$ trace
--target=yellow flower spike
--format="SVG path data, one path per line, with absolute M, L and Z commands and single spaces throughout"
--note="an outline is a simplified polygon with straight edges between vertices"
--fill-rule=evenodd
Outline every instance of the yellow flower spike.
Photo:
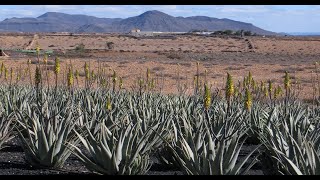
M 106 85 L 106 79 L 102 79 L 101 84 L 102 87 L 105 87 Z
M 117 76 L 115 70 L 113 70 L 112 81 L 113 87 L 112 88 L 114 92 L 116 88 Z
M 69 67 L 68 78 L 68 84 L 67 84 L 69 88 L 71 88 L 73 84 L 74 78 L 72 70 L 73 69 Z
M 3 63 L 2 61 L 0 68 L 1 66 L 0 71 L 1 75 L 2 75 L 4 68 L 3 67 Z
M 117 76 L 115 71 L 113 70 L 112 80 L 114 84 L 115 84 L 117 80 Z
M 251 109 L 252 103 L 252 98 L 251 93 L 248 88 L 246 88 L 245 95 L 245 109 L 249 111 Z
M 5 66 L 4 68 L 5 76 L 5 80 L 8 80 L 8 70 Z
M 58 75 L 60 72 L 60 60 L 57 56 L 55 59 L 55 62 L 54 72 L 55 76 L 55 87 L 57 91 L 58 81 Z M 30 80 L 31 82 L 31 78 L 30 76 Z M 30 75 L 31 77 L 31 74 Z
M 290 78 L 288 73 L 286 70 L 285 74 L 284 83 L 284 87 L 287 91 L 290 87 Z
M 119 79 L 119 89 L 122 89 L 123 87 L 123 80 L 121 76 Z
M 60 70 L 60 60 L 57 56 L 55 59 L 55 67 L 54 71 L 56 75 L 59 74 Z
M 204 90 L 205 88 L 204 99 L 204 106 L 206 110 L 208 110 L 211 104 L 211 94 L 210 89 L 209 89 L 207 84 L 205 84 Z
M 227 77 L 226 88 L 226 99 L 229 101 L 233 95 L 234 93 L 234 86 L 233 82 L 232 77 L 229 73 L 227 73 Z
M 1 74 L 4 72 L 5 68 L 3 61 L 1 64 Z
M 248 84 L 251 84 L 253 79 L 253 78 L 250 70 L 248 76 L 248 77 L 247 81 L 248 79 Z
M 276 87 L 278 88 L 274 88 L 274 97 L 275 99 L 279 97 L 282 93 L 282 90 L 280 86 Z
M 106 108 L 109 112 L 110 110 L 111 112 L 112 108 L 110 97 L 107 98 Z

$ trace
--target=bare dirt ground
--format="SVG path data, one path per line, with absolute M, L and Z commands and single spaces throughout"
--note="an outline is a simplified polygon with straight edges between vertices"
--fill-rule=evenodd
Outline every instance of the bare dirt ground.
M 35 49 L 38 43 L 43 50 L 53 50 L 55 54 L 49 57 L 50 83 L 54 83 L 53 68 L 55 56 L 59 56 L 62 62 L 59 82 L 63 83 L 66 65 L 72 62 L 74 68 L 80 72 L 79 87 L 84 85 L 84 62 L 90 62 L 91 69 L 97 72 L 99 61 L 106 70 L 108 76 L 112 76 L 112 70 L 116 71 L 117 75 L 123 77 L 124 88 L 131 89 L 139 76 L 145 76 L 148 67 L 151 71 L 151 76 L 158 80 L 158 92 L 161 88 L 163 93 L 178 93 L 177 83 L 180 76 L 180 84 L 186 86 L 187 93 L 193 93 L 193 78 L 196 73 L 196 62 L 200 62 L 200 74 L 204 80 L 204 71 L 208 70 L 207 79 L 214 88 L 224 88 L 227 71 L 233 76 L 235 84 L 242 80 L 250 71 L 257 82 L 270 80 L 282 86 L 284 72 L 288 70 L 293 82 L 301 82 L 302 91 L 299 96 L 303 99 L 311 99 L 313 91 L 312 84 L 312 78 L 316 78 L 315 62 L 319 61 L 320 51 L 320 37 L 247 37 L 243 38 L 235 37 L 209 37 L 185 35 L 178 36 L 174 39 L 140 39 L 118 35 L 96 36 L 60 36 L 40 35 L 36 36 L 32 35 L 6 36 L 0 35 L 0 46 L 9 57 L 0 57 L 9 71 L 11 67 L 15 71 L 26 69 L 28 58 L 32 60 L 31 68 L 33 73 L 36 66 L 37 57 L 15 52 L 12 49 Z M 81 42 L 84 46 L 84 51 L 73 52 Z M 25 83 L 29 82 L 29 76 L 24 76 L 19 83 Z M 108 42 L 114 42 L 114 48 L 110 51 L 107 46 Z M 5 83 L 4 76 L 0 77 L 0 82 Z M 164 79 L 164 84 L 160 83 Z

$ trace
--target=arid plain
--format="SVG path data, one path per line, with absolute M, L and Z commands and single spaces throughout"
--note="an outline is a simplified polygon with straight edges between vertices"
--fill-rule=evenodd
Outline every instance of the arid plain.
M 157 80 L 156 90 L 165 93 L 178 93 L 178 84 L 184 87 L 187 93 L 193 93 L 193 79 L 197 72 L 197 62 L 199 62 L 200 75 L 204 78 L 206 69 L 208 82 L 215 88 L 224 89 L 227 71 L 234 77 L 234 83 L 242 82 L 243 78 L 250 72 L 257 83 L 270 81 L 282 86 L 285 71 L 289 72 L 294 87 L 296 83 L 300 84 L 301 90 L 299 97 L 305 100 L 310 100 L 314 95 L 316 85 L 318 82 L 315 62 L 319 61 L 320 51 L 320 37 L 273 37 L 249 36 L 244 38 L 227 36 L 214 36 L 178 35 L 173 38 L 137 38 L 120 35 L 56 35 L 40 34 L 32 35 L 21 34 L 17 35 L 0 35 L 0 47 L 9 57 L 0 57 L 0 59 L 8 69 L 12 68 L 15 72 L 27 68 L 27 60 L 29 59 L 33 62 L 31 66 L 33 74 L 36 66 L 37 57 L 14 51 L 18 49 L 36 49 L 37 43 L 42 50 L 53 50 L 54 54 L 48 57 L 48 66 L 50 71 L 49 82 L 54 85 L 53 69 L 55 56 L 61 59 L 61 71 L 65 71 L 65 67 L 71 62 L 74 69 L 79 71 L 80 77 L 79 82 L 75 81 L 75 86 L 84 86 L 84 62 L 90 62 L 90 68 L 96 72 L 99 66 L 106 69 L 106 73 L 110 78 L 114 70 L 123 80 L 123 88 L 132 89 L 137 83 L 137 79 L 145 75 L 148 67 L 151 72 L 151 76 Z M 29 77 L 24 76 L 18 83 L 28 83 Z M 63 83 L 64 73 L 60 73 L 59 82 Z M 112 49 L 107 46 L 108 42 L 114 43 Z M 5 83 L 4 77 L 1 77 L 1 83 Z M 82 49 L 74 50 L 82 44 Z

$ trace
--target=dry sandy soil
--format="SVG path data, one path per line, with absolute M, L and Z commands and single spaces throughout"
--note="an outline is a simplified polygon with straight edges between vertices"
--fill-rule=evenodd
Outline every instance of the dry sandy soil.
M 0 57 L 8 69 L 12 68 L 16 72 L 20 69 L 26 69 L 28 57 L 34 62 L 38 61 L 36 57 L 17 53 L 11 49 L 35 49 L 37 42 L 43 50 L 54 50 L 56 55 L 49 57 L 50 79 L 51 85 L 54 81 L 53 70 L 53 62 L 55 56 L 59 56 L 62 62 L 61 71 L 65 71 L 66 65 L 72 62 L 74 69 L 78 69 L 80 73 L 80 78 L 79 83 L 81 87 L 84 83 L 84 62 L 90 62 L 91 69 L 95 69 L 97 73 L 98 62 L 101 62 L 102 67 L 106 69 L 108 75 L 112 76 L 112 70 L 116 71 L 118 76 L 123 76 L 124 88 L 131 89 L 139 76 L 144 76 L 148 67 L 151 71 L 152 75 L 159 82 L 158 86 L 162 87 L 162 92 L 167 93 L 177 93 L 177 82 L 180 76 L 180 83 L 187 86 L 187 93 L 193 92 L 193 78 L 196 73 L 196 62 L 200 62 L 200 74 L 203 75 L 206 69 L 208 72 L 207 79 L 214 88 L 223 88 L 227 72 L 233 75 L 235 83 L 242 80 L 251 70 L 254 79 L 258 82 L 271 79 L 274 83 L 282 85 L 284 73 L 287 70 L 292 78 L 292 82 L 300 81 L 302 89 L 300 96 L 303 99 L 312 99 L 312 82 L 311 78 L 316 76 L 315 62 L 320 60 L 320 37 L 247 37 L 243 38 L 233 37 L 206 37 L 186 35 L 177 36 L 176 39 L 138 39 L 130 37 L 116 35 L 96 36 L 66 36 L 30 35 L 8 36 L 0 35 L 0 47 L 11 57 Z M 71 52 L 82 42 L 85 46 L 86 52 L 77 53 Z M 114 49 L 107 51 L 106 42 L 114 42 Z M 29 78 L 24 76 L 19 83 L 27 82 Z M 58 80 L 61 84 L 64 76 L 62 72 Z M 36 64 L 32 64 L 32 72 L 34 72 Z M 5 83 L 2 75 L 0 82 Z M 164 84 L 161 83 L 164 78 Z

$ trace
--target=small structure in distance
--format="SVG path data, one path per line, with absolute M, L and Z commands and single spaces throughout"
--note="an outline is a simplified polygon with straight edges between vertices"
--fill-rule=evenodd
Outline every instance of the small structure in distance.
M 152 31 L 142 31 L 139 29 L 135 28 L 133 29 L 128 33 L 131 35 L 137 37 L 147 37 L 162 36 L 175 35 L 182 34 L 186 34 L 186 32 L 168 32 Z

